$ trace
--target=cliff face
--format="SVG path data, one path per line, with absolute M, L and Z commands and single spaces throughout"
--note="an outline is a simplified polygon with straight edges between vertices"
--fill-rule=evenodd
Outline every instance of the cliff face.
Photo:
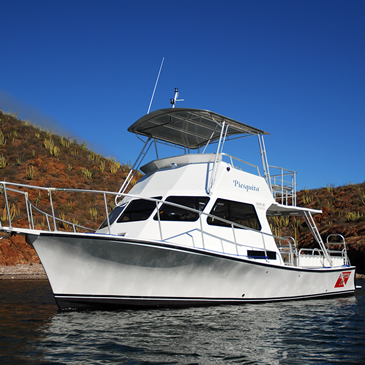
M 26 121 L 20 121 L 14 116 L 0 112 L 0 180 L 4 181 L 43 186 L 97 190 L 118 191 L 129 171 L 129 166 L 121 164 L 114 159 L 103 157 L 89 150 L 85 143 L 79 144 L 75 141 L 54 134 Z M 298 205 L 323 210 L 323 214 L 314 217 L 324 241 L 329 234 L 339 233 L 345 236 L 351 263 L 357 266 L 359 272 L 365 272 L 365 183 L 360 184 L 336 187 L 328 186 L 324 188 L 300 191 L 297 198 Z M 82 199 L 72 194 L 64 194 L 60 192 L 53 196 L 56 216 L 88 227 L 97 228 L 105 216 L 104 200 L 98 200 L 86 195 Z M 0 239 L 0 266 L 33 263 L 40 262 L 33 249 L 25 243 L 25 239 L 20 236 Z M 273 233 L 279 236 L 291 235 L 297 240 L 299 247 L 314 247 L 315 243 L 304 222 L 297 218 L 271 219 Z M 24 199 L 16 196 L 10 196 L 10 208 L 17 223 L 26 227 L 26 212 L 19 207 L 24 205 Z M 48 209 L 49 198 L 46 193 L 29 191 L 30 200 L 43 210 Z M 0 220 L 5 226 L 7 223 L 7 214 L 3 197 L 0 189 Z M 46 223 L 42 217 L 34 216 L 34 224 L 39 228 L 44 228 Z M 108 198 L 109 212 L 114 206 L 114 199 Z M 58 229 L 70 228 L 61 225 Z

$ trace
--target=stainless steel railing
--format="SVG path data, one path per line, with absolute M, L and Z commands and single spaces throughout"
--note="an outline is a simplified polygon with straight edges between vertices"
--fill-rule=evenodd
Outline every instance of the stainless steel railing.
M 202 248 L 208 250 L 206 239 L 213 239 L 221 241 L 222 253 L 228 254 L 224 244 L 235 245 L 235 256 L 247 256 L 245 255 L 240 255 L 240 248 L 245 247 L 250 249 L 253 247 L 240 243 L 236 236 L 237 228 L 251 231 L 256 233 L 262 237 L 262 248 L 254 248 L 265 252 L 264 258 L 268 258 L 265 242 L 265 237 L 278 241 L 278 250 L 285 264 L 291 266 L 301 266 L 299 258 L 310 255 L 319 259 L 321 266 L 324 266 L 324 257 L 328 256 L 333 259 L 340 253 L 344 265 L 351 265 L 347 255 L 345 239 L 340 235 L 332 235 L 328 236 L 324 253 L 322 249 L 301 249 L 297 254 L 297 249 L 293 238 L 289 237 L 280 237 L 232 222 L 223 218 L 172 202 L 168 202 L 160 199 L 154 199 L 126 193 L 120 193 L 98 190 L 76 189 L 51 188 L 5 182 L 0 182 L 0 190 L 4 196 L 5 204 L 2 221 L 6 215 L 10 231 L 13 227 L 13 219 L 9 202 L 9 193 L 21 194 L 24 198 L 27 215 L 27 223 L 29 229 L 36 229 L 34 223 L 33 217 L 35 212 L 45 217 L 48 231 L 58 231 L 57 224 L 63 223 L 70 226 L 74 233 L 77 229 L 95 232 L 97 230 L 56 217 L 52 195 L 54 192 L 60 192 L 101 194 L 103 198 L 108 233 L 111 234 L 111 225 L 109 219 L 109 215 L 107 201 L 107 196 L 117 196 L 130 199 L 142 199 L 155 202 L 156 206 L 159 236 L 160 240 L 168 242 L 172 238 L 168 234 L 164 234 L 165 230 L 164 221 L 161 219 L 159 211 L 160 204 L 165 204 L 194 213 L 199 214 L 199 227 L 195 227 L 194 230 L 200 231 Z M 203 219 L 209 217 L 224 223 L 231 227 L 232 238 L 219 236 L 205 230 Z M 49 205 L 50 213 L 43 211 L 34 205 L 29 199 L 29 189 L 34 189 L 47 192 L 49 197 Z M 336 245 L 344 246 L 341 251 L 330 249 Z M 340 242 L 331 240 L 335 237 L 339 238 Z M 186 234 L 186 232 L 179 234 L 182 235 Z
M 199 228 L 194 227 L 200 232 L 203 249 L 207 249 L 206 239 L 213 239 L 220 240 L 222 247 L 222 253 L 228 253 L 225 249 L 225 244 L 234 245 L 236 256 L 247 256 L 245 255 L 240 255 L 240 247 L 246 247 L 251 249 L 253 247 L 238 242 L 236 235 L 236 228 L 253 231 L 262 237 L 263 244 L 263 248 L 254 248 L 265 252 L 264 258 L 268 258 L 265 242 L 265 237 L 276 238 L 272 234 L 258 231 L 252 228 L 235 223 L 220 217 L 178 204 L 158 199 L 148 198 L 126 193 L 119 193 L 97 190 L 75 189 L 52 188 L 5 182 L 0 182 L 0 188 L 4 196 L 8 227 L 12 229 L 15 221 L 11 214 L 8 196 L 9 193 L 21 194 L 24 198 L 27 215 L 27 222 L 28 228 L 34 230 L 36 229 L 33 218 L 35 212 L 44 217 L 47 223 L 47 227 L 48 231 L 58 231 L 57 225 L 63 223 L 70 226 L 74 233 L 77 229 L 82 230 L 95 231 L 97 230 L 57 217 L 56 217 L 53 199 L 53 193 L 58 192 L 81 193 L 100 194 L 103 196 L 106 220 L 109 234 L 111 233 L 111 228 L 106 195 L 125 197 L 132 199 L 142 199 L 155 202 L 157 212 L 159 231 L 159 237 L 161 241 L 165 241 L 169 239 L 164 233 L 164 221 L 160 219 L 159 210 L 159 205 L 163 203 L 198 214 L 199 216 Z M 216 235 L 206 231 L 204 228 L 203 217 L 206 218 L 210 217 L 222 222 L 231 227 L 232 239 Z M 29 189 L 34 189 L 47 192 L 49 197 L 49 208 L 50 212 L 45 212 L 34 205 L 29 199 Z M 280 239 L 286 240 L 284 237 Z

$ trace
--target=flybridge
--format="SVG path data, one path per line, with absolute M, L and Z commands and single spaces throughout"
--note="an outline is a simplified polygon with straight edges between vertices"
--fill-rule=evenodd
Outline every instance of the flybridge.
M 239 162 L 257 169 L 258 176 L 261 169 L 249 163 L 223 153 L 224 143 L 232 139 L 253 136 L 258 137 L 263 173 L 266 181 L 275 198 L 282 204 L 296 205 L 296 173 L 293 171 L 269 165 L 268 163 L 264 141 L 264 135 L 270 135 L 267 132 L 213 112 L 207 110 L 186 108 L 168 108 L 154 111 L 142 117 L 129 127 L 128 131 L 140 137 L 146 137 L 143 148 L 127 178 L 119 191 L 123 193 L 132 179 L 135 173 L 141 166 L 143 160 L 153 143 L 156 148 L 156 154 L 157 160 L 153 161 L 152 165 L 157 166 L 167 162 L 176 163 L 172 160 L 164 161 L 160 160 L 158 155 L 157 144 L 162 143 L 185 149 L 185 155 L 190 155 L 190 150 L 197 150 L 198 154 L 204 155 L 209 144 L 217 144 L 214 162 L 214 166 L 225 156 L 234 168 Z M 151 171 L 151 166 L 143 166 L 142 171 Z M 211 185 L 215 184 L 213 178 Z

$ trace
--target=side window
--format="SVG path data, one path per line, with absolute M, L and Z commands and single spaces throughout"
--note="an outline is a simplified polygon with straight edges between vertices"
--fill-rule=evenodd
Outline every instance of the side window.
M 222 199 L 217 199 L 217 200 L 212 209 L 210 214 L 241 225 L 250 228 L 257 230 L 261 230 L 261 225 L 257 216 L 256 210 L 253 205 L 249 204 L 236 202 Z M 214 225 L 230 227 L 230 224 L 214 218 L 212 217 L 208 217 L 207 221 L 209 225 Z
M 142 199 L 138 199 L 136 200 L 132 200 L 124 211 L 118 219 L 117 221 L 118 223 L 136 221 L 140 221 L 148 219 L 156 207 L 156 202 Z M 161 197 L 156 197 L 153 199 L 161 199 Z
M 194 221 L 198 220 L 199 216 L 199 212 L 194 212 L 181 208 L 167 204 L 163 204 L 159 210 L 160 220 L 169 221 Z M 209 200 L 209 197 L 197 197 L 175 196 L 171 196 L 166 199 L 166 202 L 169 202 L 185 206 L 196 210 L 203 211 L 205 207 Z M 158 220 L 157 212 L 154 217 L 154 220 Z
M 116 206 L 112 211 L 109 216 L 109 221 L 110 225 L 114 223 L 114 222 L 118 217 L 119 215 L 122 211 L 125 208 L 126 204 L 124 204 L 120 206 Z M 105 219 L 100 226 L 99 229 L 101 229 L 105 227 L 107 227 L 108 224 L 107 219 Z

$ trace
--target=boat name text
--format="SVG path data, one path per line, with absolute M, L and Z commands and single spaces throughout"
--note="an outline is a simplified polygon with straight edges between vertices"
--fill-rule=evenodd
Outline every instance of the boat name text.
M 259 192 L 259 187 L 252 185 L 247 185 L 237 180 L 233 180 L 234 186 L 239 188 L 244 189 L 247 191 L 245 192 L 252 191 Z

